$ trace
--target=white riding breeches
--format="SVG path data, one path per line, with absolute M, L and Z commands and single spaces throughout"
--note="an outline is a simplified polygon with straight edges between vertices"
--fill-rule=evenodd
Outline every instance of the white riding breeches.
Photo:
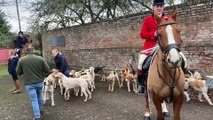
M 141 70 L 142 70 L 142 66 L 144 62 L 147 57 L 147 55 L 145 54 L 139 54 L 139 55 L 138 59 L 139 57 L 138 64 L 138 69 Z
M 144 62 L 147 57 L 147 55 L 145 54 L 139 54 L 138 68 L 140 70 L 142 70 L 142 66 Z M 188 62 L 186 58 L 182 52 L 179 52 L 179 53 L 183 59 L 184 61 L 184 68 L 187 68 L 188 66 Z

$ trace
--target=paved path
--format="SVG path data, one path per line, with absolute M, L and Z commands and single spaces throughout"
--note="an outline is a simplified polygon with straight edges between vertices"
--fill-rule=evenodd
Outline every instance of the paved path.
M 76 97 L 72 95 L 71 96 L 70 100 L 66 101 L 59 95 L 59 91 L 58 87 L 55 91 L 55 100 L 56 106 L 51 108 L 49 100 L 44 107 L 45 113 L 45 120 L 143 120 L 143 114 L 144 100 L 143 96 L 140 96 L 132 93 L 128 93 L 126 87 L 121 89 L 116 86 L 114 94 L 107 91 L 107 84 L 103 82 L 99 82 L 99 80 L 96 80 L 96 85 L 97 87 L 95 91 L 92 95 L 92 99 L 87 102 L 83 102 L 84 97 Z M 28 99 L 24 86 L 22 86 L 22 93 L 16 95 L 12 95 L 9 91 L 13 86 L 13 82 L 10 76 L 8 76 L 1 79 L 0 80 L 0 120 L 32 120 L 32 111 L 31 104 Z M 202 103 L 200 103 L 197 98 L 192 100 L 188 103 L 184 102 L 181 112 L 181 120 L 213 120 L 213 106 L 209 106 L 206 100 Z M 152 115 L 152 120 L 156 120 L 156 113 L 153 104 L 151 106 L 153 114 Z M 171 104 L 167 105 L 170 112 L 172 109 L 172 105 Z M 169 118 L 165 120 L 172 120 Z M 212 96 L 211 98 L 212 102 L 213 100 Z

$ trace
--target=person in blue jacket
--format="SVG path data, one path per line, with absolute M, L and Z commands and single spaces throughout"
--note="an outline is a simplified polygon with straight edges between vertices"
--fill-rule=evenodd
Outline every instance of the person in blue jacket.
M 53 55 L 56 67 L 56 68 L 66 76 L 69 77 L 70 75 L 69 76 L 70 71 L 70 67 L 64 55 L 56 49 L 53 49 L 52 51 L 52 55 Z
M 14 81 L 15 85 L 15 87 L 12 91 L 13 95 L 14 94 L 22 92 L 20 90 L 20 80 L 18 78 L 16 70 L 17 65 L 19 58 L 17 53 L 16 50 L 12 50 L 9 52 L 10 58 L 8 60 L 8 71 L 9 73 L 12 77 Z

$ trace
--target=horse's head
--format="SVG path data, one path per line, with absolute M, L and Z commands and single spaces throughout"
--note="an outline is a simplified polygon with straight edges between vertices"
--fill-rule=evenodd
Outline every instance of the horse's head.
M 180 67 L 182 62 L 181 55 L 179 54 L 180 50 L 180 48 L 179 48 L 181 43 L 180 34 L 180 30 L 176 22 L 177 16 L 177 9 L 172 15 L 167 17 L 161 18 L 157 15 L 155 15 L 155 19 L 156 19 L 158 26 L 157 32 L 158 38 L 158 42 L 161 50 L 164 55 L 163 60 L 169 67 L 175 68 Z

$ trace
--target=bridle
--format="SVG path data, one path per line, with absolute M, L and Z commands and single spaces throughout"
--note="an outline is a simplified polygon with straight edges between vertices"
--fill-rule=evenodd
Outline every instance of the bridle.
M 180 52 L 181 51 L 180 48 L 180 44 L 169 44 L 168 46 L 164 47 L 161 45 L 159 41 L 161 36 L 158 31 L 158 30 L 160 27 L 174 24 L 178 24 L 175 22 L 171 22 L 167 23 L 158 25 L 157 31 L 158 43 L 161 50 L 164 54 L 168 53 L 168 51 L 172 49 L 173 48 L 174 48 L 178 51 Z
M 159 70 L 158 61 L 157 64 L 157 72 L 159 77 L 164 83 L 170 87 L 170 97 L 169 95 L 170 100 L 169 101 L 166 99 L 164 100 L 168 103 L 169 103 L 173 102 L 174 96 L 174 89 L 176 86 L 174 85 L 176 85 L 178 80 L 180 76 L 176 76 L 176 68 L 173 74 L 171 74 L 171 72 L 164 63 L 165 63 L 165 58 L 163 58 L 163 64 L 164 70 L 165 68 L 167 72 L 172 80 L 171 83 L 169 83 L 166 81 L 164 76 L 162 76 Z M 180 48 L 180 44 L 169 44 L 168 46 L 164 47 L 161 45 L 159 41 L 161 36 L 160 35 L 158 31 L 158 30 L 160 27 L 174 24 L 178 24 L 175 22 L 168 22 L 170 23 L 162 24 L 158 25 L 157 33 L 158 39 L 158 43 L 161 50 L 164 55 L 168 53 L 168 51 L 174 48 L 175 49 L 179 52 L 181 51 Z M 180 72 L 180 70 L 178 67 L 178 72 Z M 159 59 L 158 53 L 157 55 L 158 59 Z
M 170 97 L 169 95 L 170 100 L 169 101 L 166 99 L 164 100 L 168 103 L 169 103 L 173 102 L 174 96 L 174 88 L 175 88 L 178 81 L 180 77 L 181 76 L 176 76 L 176 71 L 177 69 L 179 73 L 180 71 L 180 69 L 179 68 L 175 69 L 174 70 L 173 74 L 172 75 L 171 70 L 169 70 L 167 66 L 166 67 L 163 60 L 163 65 L 162 65 L 168 74 L 170 79 L 171 77 L 172 81 L 169 83 L 166 81 L 164 75 L 163 77 L 159 70 L 159 65 L 157 60 L 157 72 L 160 79 L 168 86 L 169 86 L 170 90 Z M 157 52 L 157 57 L 159 60 L 159 55 Z M 166 79 L 168 79 L 167 77 Z

